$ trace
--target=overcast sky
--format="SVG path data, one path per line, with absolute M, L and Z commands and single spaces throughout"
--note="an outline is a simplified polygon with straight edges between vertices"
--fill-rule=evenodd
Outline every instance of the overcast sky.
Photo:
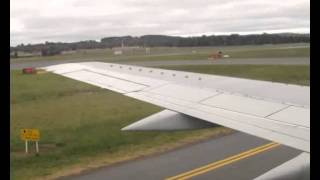
M 153 34 L 187 36 L 237 33 L 242 34 L 257 33 L 268 32 L 266 33 L 281 32 L 295 32 L 310 33 L 310 4 L 309 0 L 63 0 L 10 0 L 10 45 L 16 45 L 22 43 L 42 43 L 46 41 L 50 41 L 71 42 L 83 40 L 99 40 L 104 37 L 129 35 L 134 36 Z

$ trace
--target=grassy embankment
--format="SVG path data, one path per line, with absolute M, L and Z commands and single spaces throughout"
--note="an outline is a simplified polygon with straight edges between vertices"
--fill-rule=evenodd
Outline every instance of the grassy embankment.
M 173 148 L 194 141 L 207 138 L 219 133 L 227 133 L 231 131 L 221 127 L 203 130 L 172 132 L 120 132 L 121 128 L 144 117 L 161 110 L 160 108 L 155 106 L 132 99 L 118 94 L 76 81 L 52 74 L 30 75 L 23 75 L 18 71 L 11 71 L 11 87 L 10 152 L 11 179 L 39 179 L 55 177 L 73 172 L 77 172 L 88 167 L 96 167 L 101 165 L 138 157 Z M 173 67 L 176 69 L 189 71 L 246 77 L 255 79 L 270 80 L 283 82 L 307 85 L 309 81 L 309 66 L 241 66 L 235 65 L 231 66 L 217 65 L 214 66 L 191 66 Z M 39 128 L 41 132 L 40 151 L 41 153 L 39 157 L 24 154 L 24 144 L 19 138 L 19 128 Z
M 32 57 L 12 59 L 10 60 L 13 64 L 21 61 L 27 62 L 28 61 L 55 60 L 96 60 L 108 62 L 115 62 L 120 61 L 124 62 L 129 61 L 146 61 L 173 60 L 200 60 L 207 59 L 209 54 L 211 54 L 220 50 L 225 54 L 230 55 L 230 58 L 263 58 L 286 57 L 307 57 L 310 55 L 310 51 L 309 44 L 302 43 L 300 44 L 291 44 L 269 45 L 241 46 L 229 46 L 207 47 L 159 47 L 151 48 L 151 54 L 146 55 L 144 48 L 124 50 L 124 54 L 120 56 L 113 55 L 112 50 L 110 49 L 79 50 L 69 54 L 65 54 L 53 56 L 43 57 Z

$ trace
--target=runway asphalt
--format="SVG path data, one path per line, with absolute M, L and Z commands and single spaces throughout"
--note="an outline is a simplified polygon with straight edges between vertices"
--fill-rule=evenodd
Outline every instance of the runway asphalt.
M 310 57 L 300 57 L 298 58 L 292 57 L 288 58 L 255 58 L 237 59 L 235 58 L 231 59 L 225 58 L 227 59 L 211 60 L 178 60 L 146 61 L 130 61 L 132 62 L 124 61 L 115 61 L 111 63 L 129 64 L 133 65 L 146 66 L 162 66 L 162 65 L 166 66 L 173 65 L 171 66 L 178 65 L 203 65 L 226 64 L 244 64 L 271 65 L 279 64 L 280 65 L 310 65 Z M 28 62 L 18 61 L 10 63 L 10 69 L 21 69 L 25 67 L 40 67 L 64 63 L 81 62 L 85 60 L 50 60 L 46 61 L 44 60 L 42 61 L 34 61 Z
M 138 180 L 147 179 L 145 180 L 175 179 L 179 175 L 204 166 L 227 158 L 260 146 L 270 143 L 269 141 L 239 132 L 237 132 L 230 135 L 202 142 L 159 155 L 149 157 L 142 159 L 107 167 L 104 167 L 77 175 L 59 178 L 62 180 Z M 219 180 L 247 180 L 252 179 L 273 168 L 298 155 L 300 151 L 282 145 L 271 147 L 271 148 L 235 162 L 226 163 L 222 166 L 209 171 L 205 171 L 197 175 L 191 173 L 190 178 L 198 180 L 206 180 L 210 179 Z
M 127 64 L 143 66 L 161 66 L 165 65 L 165 66 L 186 65 L 216 65 L 223 64 L 244 65 L 250 64 L 255 65 L 309 65 L 310 63 L 310 58 L 305 57 L 301 58 L 295 58 L 292 57 L 288 58 L 255 58 L 235 59 L 231 59 L 225 58 L 227 59 L 209 60 L 183 60 L 161 61 L 146 61 L 122 62 L 118 62 L 122 64 Z

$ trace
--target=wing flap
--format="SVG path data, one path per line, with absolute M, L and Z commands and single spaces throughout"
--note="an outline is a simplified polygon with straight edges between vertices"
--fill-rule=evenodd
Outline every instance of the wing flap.
M 250 134 L 271 140 L 309 152 L 310 150 L 310 143 L 309 145 L 310 133 L 309 128 L 299 127 L 286 123 L 265 118 L 241 113 L 214 107 L 209 106 L 197 103 L 190 103 L 184 102 L 180 100 L 172 98 L 167 98 L 147 92 L 138 92 L 126 94 L 129 96 L 135 98 L 154 104 L 161 106 L 165 108 L 179 112 L 184 114 L 211 122 L 217 124 L 241 131 Z
M 301 107 L 291 106 L 279 112 L 275 113 L 268 117 L 268 118 L 284 122 L 288 122 L 295 125 L 305 127 L 310 127 L 310 121 L 307 121 L 306 123 L 305 119 L 310 119 L 310 109 L 305 108 Z
M 213 97 L 201 102 L 201 103 L 209 106 L 222 108 L 227 109 L 233 111 L 242 112 L 244 113 L 256 115 L 262 117 L 268 116 L 268 115 L 280 110 L 289 106 L 284 104 L 272 102 L 268 102 L 268 101 L 251 98 L 246 97 L 237 95 L 228 94 L 224 93 L 226 94 L 222 94 Z
M 179 99 L 194 102 L 198 102 L 204 99 L 217 95 L 219 92 L 211 90 L 207 90 L 203 88 L 202 89 L 193 87 L 176 84 L 174 84 L 170 83 L 172 84 L 167 84 L 163 86 L 156 88 L 155 88 L 151 90 L 147 92 L 149 92 L 160 95 L 177 99 Z

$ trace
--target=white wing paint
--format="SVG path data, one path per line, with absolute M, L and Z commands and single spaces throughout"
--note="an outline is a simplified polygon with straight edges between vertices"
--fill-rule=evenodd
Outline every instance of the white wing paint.
M 309 87 L 237 78 L 213 75 L 209 75 L 194 73 L 124 65 L 95 62 L 86 62 L 82 63 L 73 63 L 50 66 L 44 68 L 48 71 L 104 88 L 112 90 L 134 98 L 160 106 L 166 109 L 198 119 L 192 121 L 200 121 L 202 120 L 224 126 L 293 147 L 306 152 L 310 152 L 310 94 Z M 157 120 L 165 123 L 171 123 L 162 119 Z M 150 126 L 150 119 L 148 123 Z
M 113 64 L 97 62 L 85 62 L 83 63 L 77 63 L 63 64 L 46 67 L 43 68 L 51 72 L 107 89 L 165 108 L 166 110 L 155 114 L 143 119 L 124 128 L 121 130 L 176 130 L 209 127 L 217 124 L 273 141 L 304 151 L 304 153 L 288 162 L 275 168 L 256 179 L 286 179 L 294 177 L 301 179 L 309 179 L 310 155 L 310 88 L 306 86 L 291 85 L 278 83 L 204 74 L 167 70 L 126 65 Z

